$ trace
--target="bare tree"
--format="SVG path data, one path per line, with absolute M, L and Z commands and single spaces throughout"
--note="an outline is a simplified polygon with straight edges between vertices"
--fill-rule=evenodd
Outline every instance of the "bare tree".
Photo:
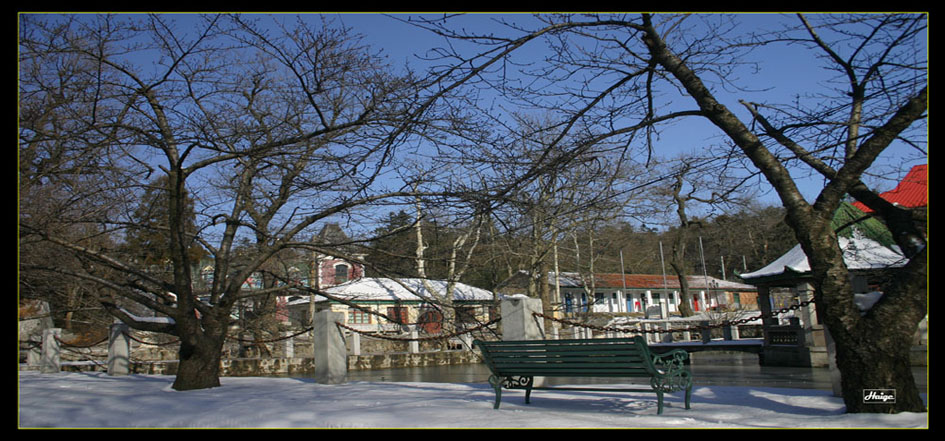
M 174 389 L 185 390 L 219 386 L 219 361 L 234 307 L 241 299 L 287 293 L 291 286 L 270 284 L 259 290 L 245 291 L 242 283 L 290 248 L 309 246 L 303 238 L 317 222 L 336 216 L 351 216 L 386 199 L 413 197 L 413 191 L 378 184 L 413 123 L 433 114 L 433 102 L 445 93 L 440 90 L 421 95 L 420 85 L 407 74 L 394 74 L 349 31 L 305 17 L 292 21 L 280 16 L 269 26 L 238 16 L 175 16 L 187 23 L 175 23 L 172 16 L 45 16 L 21 15 L 21 105 L 28 110 L 21 119 L 21 151 L 30 152 L 36 160 L 64 169 L 67 158 L 49 150 L 54 146 L 68 146 L 73 157 L 93 164 L 94 184 L 84 195 L 101 194 L 96 200 L 64 191 L 70 207 L 97 207 L 95 215 L 61 217 L 45 224 L 21 215 L 19 224 L 27 239 L 54 245 L 88 263 L 83 269 L 67 270 L 50 261 L 31 266 L 30 271 L 50 271 L 96 283 L 100 288 L 99 302 L 115 316 L 136 329 L 168 333 L 180 338 L 180 363 Z M 119 254 L 118 247 L 90 246 L 58 232 L 53 224 L 92 223 L 115 241 L 132 222 L 127 216 L 140 194 L 141 179 L 154 173 L 163 175 L 170 277 L 156 277 L 149 269 Z M 195 289 L 192 256 L 186 252 L 198 243 L 212 259 L 212 281 L 206 290 Z M 187 195 L 194 197 L 197 214 L 196 232 L 186 223 Z M 251 236 L 256 244 L 251 256 L 239 256 L 237 243 Z M 145 308 L 166 321 L 143 320 L 133 312 Z M 61 170 L 56 176 L 74 176 L 77 170 Z
M 501 156 L 502 138 L 491 133 L 489 120 L 459 88 L 501 59 L 501 53 L 473 67 L 418 75 L 408 69 L 394 69 L 350 31 L 314 16 L 251 17 L 238 15 L 26 15 L 20 16 L 21 153 L 32 162 L 30 183 L 51 182 L 62 206 L 45 212 L 41 220 L 24 212 L 20 217 L 21 240 L 68 253 L 84 264 L 73 269 L 35 258 L 26 268 L 38 277 L 54 273 L 98 286 L 97 303 L 134 329 L 168 333 L 180 339 L 178 372 L 173 387 L 178 390 L 219 387 L 220 356 L 235 305 L 250 298 L 265 306 L 272 295 L 314 294 L 319 288 L 273 282 L 282 276 L 275 266 L 294 249 L 344 255 L 306 240 L 318 222 L 375 218 L 378 209 L 412 204 L 418 197 L 427 198 L 456 219 L 477 219 L 509 200 L 508 196 L 543 174 L 567 165 L 575 155 L 545 153 L 540 161 L 524 165 L 509 175 L 468 172 L 495 166 L 491 159 Z M 136 226 L 132 214 L 153 174 L 161 177 L 162 220 L 147 227 L 166 230 L 169 274 L 155 275 L 151 268 L 122 254 L 125 231 Z M 195 284 L 194 246 L 200 246 L 210 259 L 209 284 Z M 64 230 L 81 226 L 106 240 L 93 245 Z M 450 259 L 454 275 L 462 274 L 459 249 L 471 250 L 476 238 L 471 234 Z M 244 281 L 261 272 L 269 281 L 260 289 L 244 290 Z M 425 167 L 412 174 L 407 166 L 422 156 Z M 164 320 L 143 319 L 139 311 Z M 252 249 L 239 245 L 252 240 Z
M 489 50 L 463 57 L 473 60 L 503 51 L 513 55 L 518 48 L 537 41 L 547 41 L 550 55 L 514 75 L 504 71 L 491 79 L 515 78 L 521 81 L 501 83 L 518 100 L 558 111 L 561 141 L 577 128 L 600 127 L 598 139 L 619 140 L 647 155 L 659 149 L 659 133 L 675 121 L 710 124 L 732 149 L 731 158 L 760 173 L 779 197 L 787 213 L 787 220 L 811 264 L 818 310 L 837 345 L 837 358 L 842 377 L 844 396 L 848 412 L 925 411 L 908 366 L 910 340 L 926 310 L 926 275 L 927 251 L 922 214 L 890 206 L 860 181 L 893 142 L 912 144 L 922 159 L 927 102 L 925 46 L 926 16 L 919 14 L 832 15 L 785 17 L 786 32 L 750 39 L 734 32 L 740 22 L 759 17 L 708 15 L 538 15 L 529 22 L 520 17 L 499 31 L 475 34 L 450 25 L 452 17 L 417 22 L 444 36 L 482 43 Z M 892 283 L 884 287 L 884 298 L 864 315 L 855 307 L 847 269 L 829 221 L 847 193 L 874 208 L 890 228 L 909 261 Z M 842 80 L 837 87 L 822 88 L 822 94 L 806 102 L 807 90 L 798 90 L 795 101 L 779 106 L 742 101 L 751 112 L 749 121 L 743 121 L 721 100 L 726 88 L 749 97 L 751 86 L 738 75 L 750 50 L 762 52 L 782 44 L 804 47 L 810 63 L 833 69 Z M 791 171 L 804 168 L 823 174 L 823 188 L 812 202 L 806 201 Z M 882 405 L 864 404 L 860 392 L 874 388 L 897 389 L 897 403 Z
M 674 177 L 667 194 L 673 201 L 677 227 L 674 231 L 669 262 L 680 284 L 680 299 L 679 312 L 685 317 L 693 315 L 692 298 L 688 282 L 689 264 L 686 258 L 686 250 L 690 245 L 694 228 L 704 228 L 704 220 L 712 215 L 712 212 L 725 206 L 730 207 L 743 204 L 744 194 L 743 184 L 750 178 L 734 178 L 730 176 L 724 166 L 719 166 L 713 163 L 725 162 L 714 159 L 698 159 L 687 156 L 672 162 L 677 164 L 669 174 Z M 702 214 L 693 218 L 693 209 Z M 704 305 L 703 309 L 707 309 L 708 305 Z M 691 205 L 697 204 L 698 208 Z

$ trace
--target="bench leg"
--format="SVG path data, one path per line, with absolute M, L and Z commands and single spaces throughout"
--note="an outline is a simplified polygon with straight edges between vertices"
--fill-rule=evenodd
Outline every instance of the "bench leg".
M 494 409 L 498 409 L 500 405 L 501 397 L 502 380 L 495 376 L 490 376 L 488 380 L 490 384 L 494 389 L 495 395 Z
M 690 385 L 686 388 L 685 393 L 685 409 L 690 409 L 690 405 L 691 397 L 692 386 Z
M 662 414 L 663 410 L 663 392 L 659 390 L 655 393 L 657 393 L 658 401 L 658 415 Z

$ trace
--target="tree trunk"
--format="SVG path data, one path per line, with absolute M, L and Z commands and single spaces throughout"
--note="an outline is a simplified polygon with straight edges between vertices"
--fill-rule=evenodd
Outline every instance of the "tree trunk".
M 884 296 L 868 312 L 862 313 L 855 305 L 853 291 L 836 237 L 827 225 L 815 222 L 806 224 L 807 231 L 822 231 L 822 235 L 810 234 L 801 238 L 802 247 L 809 256 L 815 287 L 815 298 L 826 326 L 836 344 L 836 362 L 841 375 L 841 388 L 847 412 L 864 413 L 926 412 L 912 373 L 910 352 L 917 327 L 926 310 L 924 299 L 926 294 L 924 250 L 905 267 L 896 271 L 895 277 L 883 287 Z M 864 400 L 864 395 L 872 390 L 894 390 L 896 401 L 882 404 Z
M 547 336 L 554 328 L 554 323 L 551 317 L 554 317 L 555 307 L 551 289 L 550 282 L 547 277 L 549 273 L 548 263 L 542 260 L 541 265 L 542 282 L 539 286 L 539 297 L 542 302 L 542 312 L 546 317 L 544 320 L 544 328 Z
M 219 379 L 223 338 L 215 339 L 204 337 L 196 338 L 182 338 L 179 353 L 179 365 L 175 380 L 172 386 L 175 390 L 180 391 L 211 388 L 220 386 Z
M 869 338 L 838 345 L 837 361 L 841 374 L 841 388 L 847 412 L 864 413 L 926 412 L 925 406 L 921 399 L 912 374 L 909 352 L 913 333 L 909 332 L 892 338 L 884 338 L 890 343 L 878 345 Z M 895 391 L 895 403 L 882 403 L 866 402 L 863 398 L 869 391 L 878 389 Z
M 837 361 L 841 374 L 841 385 L 848 412 L 888 413 L 897 412 L 925 412 L 926 410 L 913 377 L 910 352 L 918 325 L 927 311 L 926 296 L 927 291 L 926 280 L 925 250 L 922 250 L 905 268 L 901 269 L 891 283 L 883 287 L 884 295 L 856 324 L 852 329 L 842 329 L 843 320 L 830 320 L 827 325 L 831 335 L 840 334 L 837 343 Z M 889 389 L 895 392 L 896 403 L 881 404 L 863 401 L 863 392 L 877 389 Z
M 680 287 L 680 293 L 679 295 L 680 299 L 678 307 L 679 312 L 682 317 L 690 317 L 694 315 L 694 312 L 692 306 L 692 296 L 688 284 L 688 280 L 684 271 L 675 264 L 671 263 L 671 268 L 676 272 Z
M 682 317 L 690 317 L 694 315 L 692 304 L 692 296 L 689 288 L 687 276 L 684 265 L 685 243 L 685 226 L 677 230 L 677 235 L 674 241 L 671 257 L 670 265 L 677 276 L 680 287 L 680 300 L 678 309 Z

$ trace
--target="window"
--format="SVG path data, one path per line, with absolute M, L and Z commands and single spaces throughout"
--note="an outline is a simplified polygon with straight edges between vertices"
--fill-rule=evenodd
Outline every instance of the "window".
M 423 309 L 418 318 L 418 323 L 423 331 L 429 334 L 439 334 L 442 330 L 442 326 L 443 314 L 434 309 Z
M 349 308 L 348 313 L 348 324 L 371 324 L 371 314 L 365 311 L 358 309 L 353 308 Z
M 348 281 L 348 266 L 344 264 L 338 264 L 334 266 L 334 283 L 339 284 L 344 283 Z
M 407 307 L 401 306 L 397 306 L 395 307 L 388 307 L 386 315 L 387 315 L 392 323 L 403 324 L 408 324 L 408 311 Z

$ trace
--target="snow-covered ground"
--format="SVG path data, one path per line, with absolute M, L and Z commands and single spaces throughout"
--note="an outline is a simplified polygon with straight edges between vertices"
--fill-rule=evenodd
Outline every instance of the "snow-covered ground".
M 181 392 L 172 390 L 173 376 L 150 375 L 112 376 L 98 372 L 43 374 L 33 371 L 19 371 L 19 428 L 28 428 L 340 428 L 928 428 L 928 413 L 876 414 L 845 414 L 842 400 L 823 390 L 719 386 L 695 387 L 690 410 L 685 410 L 681 392 L 666 395 L 663 415 L 657 415 L 655 393 L 534 391 L 530 405 L 525 405 L 522 391 L 504 391 L 501 408 L 493 410 L 494 393 L 487 384 L 356 382 L 337 385 L 316 384 L 312 379 L 289 378 L 223 377 L 219 388 Z

